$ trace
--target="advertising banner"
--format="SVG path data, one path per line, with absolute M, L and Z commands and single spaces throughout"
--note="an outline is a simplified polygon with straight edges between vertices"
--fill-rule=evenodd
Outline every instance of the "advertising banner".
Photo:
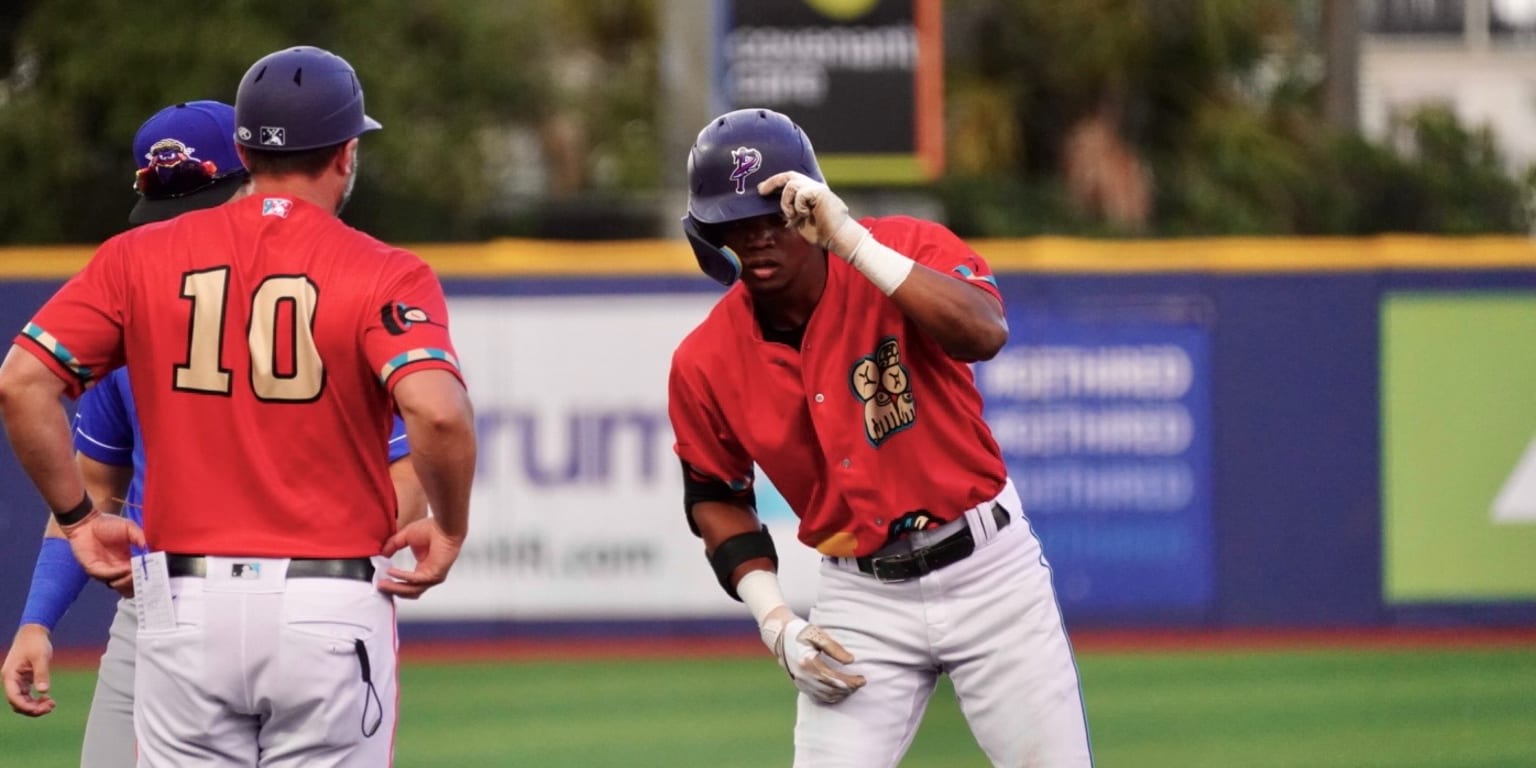
M 1381 421 L 1383 513 L 1383 590 L 1386 603 L 1530 600 L 1536 597 L 1536 342 L 1536 292 L 1390 293 L 1381 301 Z
M 401 618 L 552 620 L 746 616 L 744 609 L 721 591 L 703 553 L 702 541 L 690 534 L 683 515 L 682 478 L 667 413 L 667 379 L 673 348 L 707 314 L 715 295 L 652 295 L 450 298 L 452 331 L 476 411 L 479 451 L 469 540 L 448 581 L 420 601 L 401 601 Z M 770 489 L 761 489 L 759 502 L 779 550 L 786 595 L 799 606 L 809 605 L 819 562 L 813 551 L 794 540 L 794 517 Z
M 538 620 L 741 616 L 741 608 L 721 592 L 683 518 L 681 476 L 666 410 L 667 375 L 673 348 L 713 305 L 711 294 L 525 297 L 466 297 L 450 299 L 453 330 L 477 412 L 480 445 L 471 538 L 450 579 L 426 600 L 401 604 L 404 619 L 505 619 Z M 1201 610 L 1212 599 L 1209 332 L 1203 324 L 1118 312 L 1096 318 L 1058 309 L 1010 313 L 1013 340 L 998 358 L 977 367 L 978 382 L 989 402 L 987 415 L 1052 564 L 1064 610 L 1111 614 L 1164 609 Z M 786 592 L 799 608 L 813 600 L 819 558 L 794 538 L 797 518 L 759 472 L 759 513 L 776 538 Z
M 1210 331 L 1194 305 L 1173 297 L 1147 312 L 1144 306 L 1106 307 L 1051 306 L 1009 310 L 1011 342 L 997 358 L 977 365 L 977 381 L 988 404 L 987 417 L 1022 495 L 1027 516 L 1040 537 L 1066 616 L 1149 615 L 1159 612 L 1196 613 L 1208 609 L 1213 597 L 1212 462 Z

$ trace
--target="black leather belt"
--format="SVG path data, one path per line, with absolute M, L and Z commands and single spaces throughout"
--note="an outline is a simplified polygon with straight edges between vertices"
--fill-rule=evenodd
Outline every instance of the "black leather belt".
M 293 558 L 286 569 L 286 578 L 333 578 L 372 582 L 375 571 L 372 561 L 368 558 L 330 559 L 309 559 Z M 204 556 L 167 554 L 167 569 L 169 577 L 207 577 L 207 560 Z M 228 559 L 232 570 L 230 576 L 253 578 L 258 574 L 255 570 L 248 573 L 243 570 L 257 563 L 242 562 L 237 556 Z
M 858 570 L 886 582 L 910 580 L 963 560 L 975 551 L 975 542 L 969 525 L 963 525 L 947 537 L 918 549 L 911 549 L 909 542 L 905 541 L 887 547 L 873 555 L 856 558 Z M 991 511 L 998 530 L 1008 527 L 1012 516 L 999 504 L 993 503 Z

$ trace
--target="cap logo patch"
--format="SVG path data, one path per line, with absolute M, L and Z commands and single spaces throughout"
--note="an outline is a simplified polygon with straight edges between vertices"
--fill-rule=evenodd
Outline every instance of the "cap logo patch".
M 243 141 L 248 141 L 251 139 L 252 133 L 247 127 L 242 126 L 237 129 L 237 137 Z
M 286 146 L 285 128 L 281 127 L 263 126 L 260 129 L 260 139 L 259 143 L 264 146 Z
M 145 157 L 149 162 L 149 166 L 155 168 L 173 168 L 185 162 L 201 163 L 194 155 L 196 149 L 175 138 L 166 138 L 153 143 Z M 207 170 L 211 172 L 216 170 L 216 166 L 209 160 L 205 165 L 215 166 Z
M 760 169 L 762 164 L 762 156 L 758 149 L 743 146 L 730 151 L 734 165 L 733 170 L 729 178 L 736 182 L 736 194 L 746 194 L 746 178 Z
M 286 219 L 293 205 L 292 200 L 280 198 L 267 198 L 263 199 L 261 216 L 275 216 Z
M 165 138 L 154 142 L 144 156 L 148 164 L 136 172 L 134 187 L 135 191 L 153 198 L 166 198 L 191 193 L 211 183 L 217 177 L 218 165 L 212 161 L 205 161 L 195 157 L 196 149 L 175 138 Z

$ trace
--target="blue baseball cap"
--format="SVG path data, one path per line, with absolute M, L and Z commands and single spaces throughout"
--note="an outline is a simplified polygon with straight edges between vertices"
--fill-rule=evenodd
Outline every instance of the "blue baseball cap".
M 216 206 L 230 199 L 245 181 L 248 175 L 235 149 L 235 111 L 233 106 L 217 101 L 201 100 L 175 104 L 160 110 L 143 123 L 135 135 L 133 151 L 137 166 L 134 187 L 140 196 L 129 217 L 130 224 L 139 224 L 172 218 L 188 211 Z

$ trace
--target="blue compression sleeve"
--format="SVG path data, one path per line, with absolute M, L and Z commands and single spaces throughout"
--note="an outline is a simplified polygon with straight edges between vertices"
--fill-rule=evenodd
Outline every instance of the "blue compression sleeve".
M 29 592 L 20 624 L 41 624 L 51 631 L 79 595 L 90 578 L 76 559 L 67 540 L 53 537 L 45 537 L 38 555 Z

